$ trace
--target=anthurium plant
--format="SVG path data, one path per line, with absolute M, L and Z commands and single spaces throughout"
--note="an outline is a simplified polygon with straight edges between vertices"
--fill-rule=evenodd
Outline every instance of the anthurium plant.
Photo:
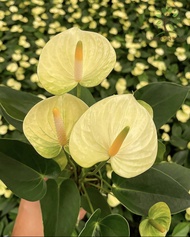
M 36 96 L 25 92 L 17 91 L 4 86 L 0 86 L 0 112 L 8 122 L 16 128 L 22 135 L 15 139 L 0 139 L 0 178 L 13 193 L 20 198 L 32 201 L 40 200 L 43 218 L 45 236 L 134 236 L 124 213 L 131 213 L 143 218 L 138 230 L 141 236 L 166 236 L 170 228 L 171 215 L 183 211 L 190 206 L 190 170 L 180 165 L 167 162 L 164 156 L 165 148 L 158 136 L 159 128 L 173 117 L 186 98 L 189 88 L 172 83 L 162 82 L 152 83 L 136 91 L 119 95 L 113 95 L 98 101 L 96 101 L 89 89 L 98 85 L 105 79 L 112 70 L 116 61 L 116 54 L 109 41 L 103 36 L 93 32 L 83 31 L 74 27 L 56 35 L 47 42 L 40 56 L 37 72 L 41 85 L 50 93 L 48 98 L 42 100 Z M 80 210 L 85 210 L 86 215 L 83 220 L 79 220 Z

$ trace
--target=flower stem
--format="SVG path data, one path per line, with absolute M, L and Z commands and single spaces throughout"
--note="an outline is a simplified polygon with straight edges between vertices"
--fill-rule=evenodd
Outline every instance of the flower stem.
M 94 209 L 91 202 L 88 194 L 84 185 L 84 183 L 82 183 L 82 188 L 83 190 L 89 205 L 90 209 L 93 214 L 94 210 Z
M 94 175 L 106 164 L 107 160 L 105 161 L 104 161 L 98 164 L 94 171 L 89 173 L 90 175 Z
M 77 89 L 77 97 L 80 98 L 81 98 L 81 86 L 78 82 Z
M 68 157 L 68 154 L 65 152 L 66 155 L 69 163 L 73 169 L 74 174 L 74 178 L 76 182 L 77 180 L 77 170 L 75 165 L 74 162 L 73 162 L 71 157 Z
M 91 176 L 96 175 L 97 172 L 105 165 L 107 161 L 106 161 L 99 163 L 95 169 L 94 171 L 83 174 L 85 175 L 81 177 L 80 182 L 80 183 L 84 183 L 83 182 L 86 178 L 87 176 Z
M 101 187 L 98 185 L 92 183 L 88 183 L 89 185 L 97 188 L 103 191 L 108 194 L 109 193 L 111 192 L 106 189 L 102 187 Z

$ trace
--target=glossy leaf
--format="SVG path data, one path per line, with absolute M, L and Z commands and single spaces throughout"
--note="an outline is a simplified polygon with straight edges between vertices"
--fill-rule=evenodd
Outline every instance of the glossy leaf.
M 59 185 L 57 184 L 55 180 L 47 180 L 47 192 L 43 199 L 42 198 L 41 203 L 44 225 L 44 232 L 45 236 L 71 236 L 76 224 L 80 208 L 80 197 L 78 189 L 76 185 L 73 180 L 68 179 L 64 181 Z
M 22 123 L 24 119 L 24 118 L 30 109 L 37 103 L 41 100 L 40 98 L 29 93 L 19 91 L 9 88 L 11 87 L 0 86 L 0 109 L 2 114 L 8 122 L 18 129 L 20 131 L 22 131 Z
M 86 189 L 87 193 L 89 197 L 94 210 L 97 210 L 95 209 L 100 208 L 101 212 L 101 217 L 103 217 L 107 215 L 111 214 L 111 211 L 105 198 L 106 197 L 103 197 L 97 189 L 92 187 L 90 187 Z M 82 200 L 81 204 L 84 209 L 88 212 L 92 214 L 92 213 L 89 206 L 86 196 L 82 196 Z
M 188 93 L 189 89 L 190 88 L 186 87 L 172 83 L 168 82 L 159 82 L 155 83 L 152 83 L 138 90 L 134 93 L 135 98 L 139 100 L 142 100 L 146 102 L 152 107 L 154 114 L 154 121 L 156 125 L 157 129 L 158 129 L 164 124 L 173 116 L 174 116 L 176 112 L 180 107 L 184 101 Z
M 78 84 L 78 88 L 76 87 L 71 91 L 69 93 L 76 96 L 80 96 L 78 97 L 83 101 L 89 106 L 93 105 L 96 101 L 92 95 L 88 88 L 83 87 L 79 85 Z M 77 94 L 77 89 L 79 90 L 78 95 Z
M 32 146 L 28 144 L 20 142 L 21 141 L 1 139 L 0 142 L 1 151 L 0 152 L 0 178 L 6 185 L 10 189 L 18 196 L 25 199 L 32 201 L 39 200 L 45 195 L 46 191 L 46 182 L 44 181 L 44 177 L 52 178 L 57 177 L 60 171 L 59 167 L 54 161 L 50 160 L 46 160 L 44 159 L 36 153 Z
M 79 237 L 81 237 L 100 236 L 100 231 L 99 224 L 98 222 L 101 214 L 101 210 L 99 209 L 97 209 L 90 217 L 86 223 L 84 228 L 79 235 Z
M 123 95 L 117 95 L 108 97 L 91 106 L 80 118 L 76 123 L 71 133 L 69 146 L 71 154 L 76 163 L 83 167 L 88 168 L 99 162 L 108 161 L 111 165 L 114 172 L 123 177 L 128 178 L 138 175 L 151 167 L 155 161 L 157 152 L 157 135 L 155 126 L 149 112 L 135 100 L 134 96 L 130 94 Z M 113 145 L 115 147 L 110 154 L 109 152 Z
M 159 163 L 162 161 L 163 161 L 165 152 L 166 152 L 166 147 L 159 139 L 158 142 L 158 150 L 157 155 L 156 162 Z
M 100 224 L 101 232 L 101 236 L 109 236 L 109 237 L 113 236 L 117 237 L 116 236 L 120 237 L 121 236 L 130 236 L 130 231 L 128 223 L 124 217 L 118 214 L 112 214 L 108 216 L 101 220 Z
M 183 223 L 178 223 L 173 230 L 172 234 L 170 235 L 173 237 L 177 237 L 182 236 L 180 237 L 184 236 L 188 236 L 188 234 L 190 230 L 190 226 L 189 222 L 181 222 Z
M 100 217 L 101 213 L 100 209 L 97 209 L 91 216 L 87 222 L 84 228 L 79 235 L 79 237 L 88 237 L 92 236 L 97 237 L 102 236 L 100 237 L 105 237 L 109 236 L 109 237 L 113 236 L 117 237 L 124 236 L 130 236 L 129 226 L 127 221 L 121 215 L 117 214 L 112 214 L 107 216 L 102 219 Z
M 115 174 L 112 175 L 113 183 L 114 181 L 113 193 L 120 201 L 124 206 L 132 212 L 139 215 L 147 215 L 149 208 L 157 202 L 165 202 L 169 207 L 172 213 L 176 213 L 184 210 L 190 206 L 190 196 L 188 192 L 190 188 L 189 187 L 190 172 L 188 169 L 178 165 L 172 164 L 164 163 L 162 164 L 156 165 L 137 177 L 126 179 L 120 177 Z
M 58 34 L 52 38 L 47 43 L 43 49 L 41 54 L 38 66 L 38 73 L 39 79 L 43 87 L 48 91 L 53 94 L 58 95 L 63 94 L 71 90 L 79 84 L 85 87 L 91 87 L 95 86 L 99 84 L 104 80 L 114 67 L 116 61 L 116 57 L 115 52 L 112 46 L 108 40 L 100 34 L 92 32 L 87 31 L 83 31 L 75 27 Z
M 145 236 L 149 236 L 149 237 L 153 236 L 157 237 L 158 236 L 166 236 L 167 231 L 168 232 L 171 222 L 171 215 L 169 207 L 163 202 L 159 202 L 155 204 L 149 209 L 148 216 L 148 217 L 141 222 L 139 228 L 140 234 L 142 237 Z

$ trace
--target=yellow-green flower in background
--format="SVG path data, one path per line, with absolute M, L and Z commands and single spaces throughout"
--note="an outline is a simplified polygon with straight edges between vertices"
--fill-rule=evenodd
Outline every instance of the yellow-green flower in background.
M 62 94 L 71 90 L 79 84 L 85 87 L 92 87 L 97 85 L 101 83 L 107 76 L 113 68 L 116 61 L 116 57 L 115 52 L 113 48 L 107 39 L 101 35 L 93 32 L 83 31 L 75 27 L 74 27 L 59 34 L 55 36 L 46 44 L 41 53 L 39 62 L 38 67 L 38 76 L 41 83 L 44 88 L 48 91 L 53 94 L 58 95 Z
M 115 95 L 102 100 L 90 107 L 80 118 L 75 125 L 71 133 L 69 147 L 71 155 L 75 161 L 77 163 L 81 166 L 86 168 L 90 167 L 99 162 L 106 161 L 110 163 L 114 172 L 123 177 L 128 178 L 136 176 L 149 169 L 153 164 L 156 158 L 157 152 L 157 134 L 154 122 L 153 123 L 151 111 L 146 109 L 147 105 L 145 106 L 137 102 L 133 95 L 129 94 L 125 95 Z
M 157 236 L 161 237 L 165 237 L 170 227 L 171 221 L 171 212 L 169 207 L 166 203 L 162 202 L 157 202 L 159 203 L 155 203 L 152 207 L 151 206 L 148 212 L 148 217 L 143 220 L 142 221 L 139 226 L 139 231 L 141 236 L 152 236 L 157 237 Z
M 54 96 L 44 100 L 38 103 L 29 111 L 24 120 L 23 127 L 24 133 L 27 138 L 32 145 L 39 154 L 45 158 L 54 158 L 58 156 L 62 150 L 68 143 L 71 131 L 74 125 L 79 118 L 88 108 L 88 107 L 83 101 L 72 95 L 68 94 L 66 94 L 59 96 Z
M 5 198 L 9 198 L 12 194 L 12 191 L 8 189 L 6 185 L 1 181 L 3 180 L 0 180 L 0 196 L 4 195 Z

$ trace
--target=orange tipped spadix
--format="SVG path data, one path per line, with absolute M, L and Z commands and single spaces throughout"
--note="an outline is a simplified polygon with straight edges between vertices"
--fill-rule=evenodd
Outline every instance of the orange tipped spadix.
M 75 81 L 80 82 L 82 80 L 83 66 L 83 50 L 82 41 L 78 41 L 76 46 L 75 53 L 75 58 L 74 73 Z
M 63 120 L 60 113 L 59 109 L 55 108 L 53 110 L 53 114 L 55 125 L 57 136 L 59 142 L 61 146 L 65 146 L 67 143 L 66 133 L 65 130 Z
M 119 134 L 114 141 L 109 149 L 108 153 L 110 157 L 115 156 L 118 152 L 121 146 L 129 131 L 130 127 L 128 126 L 126 126 Z

